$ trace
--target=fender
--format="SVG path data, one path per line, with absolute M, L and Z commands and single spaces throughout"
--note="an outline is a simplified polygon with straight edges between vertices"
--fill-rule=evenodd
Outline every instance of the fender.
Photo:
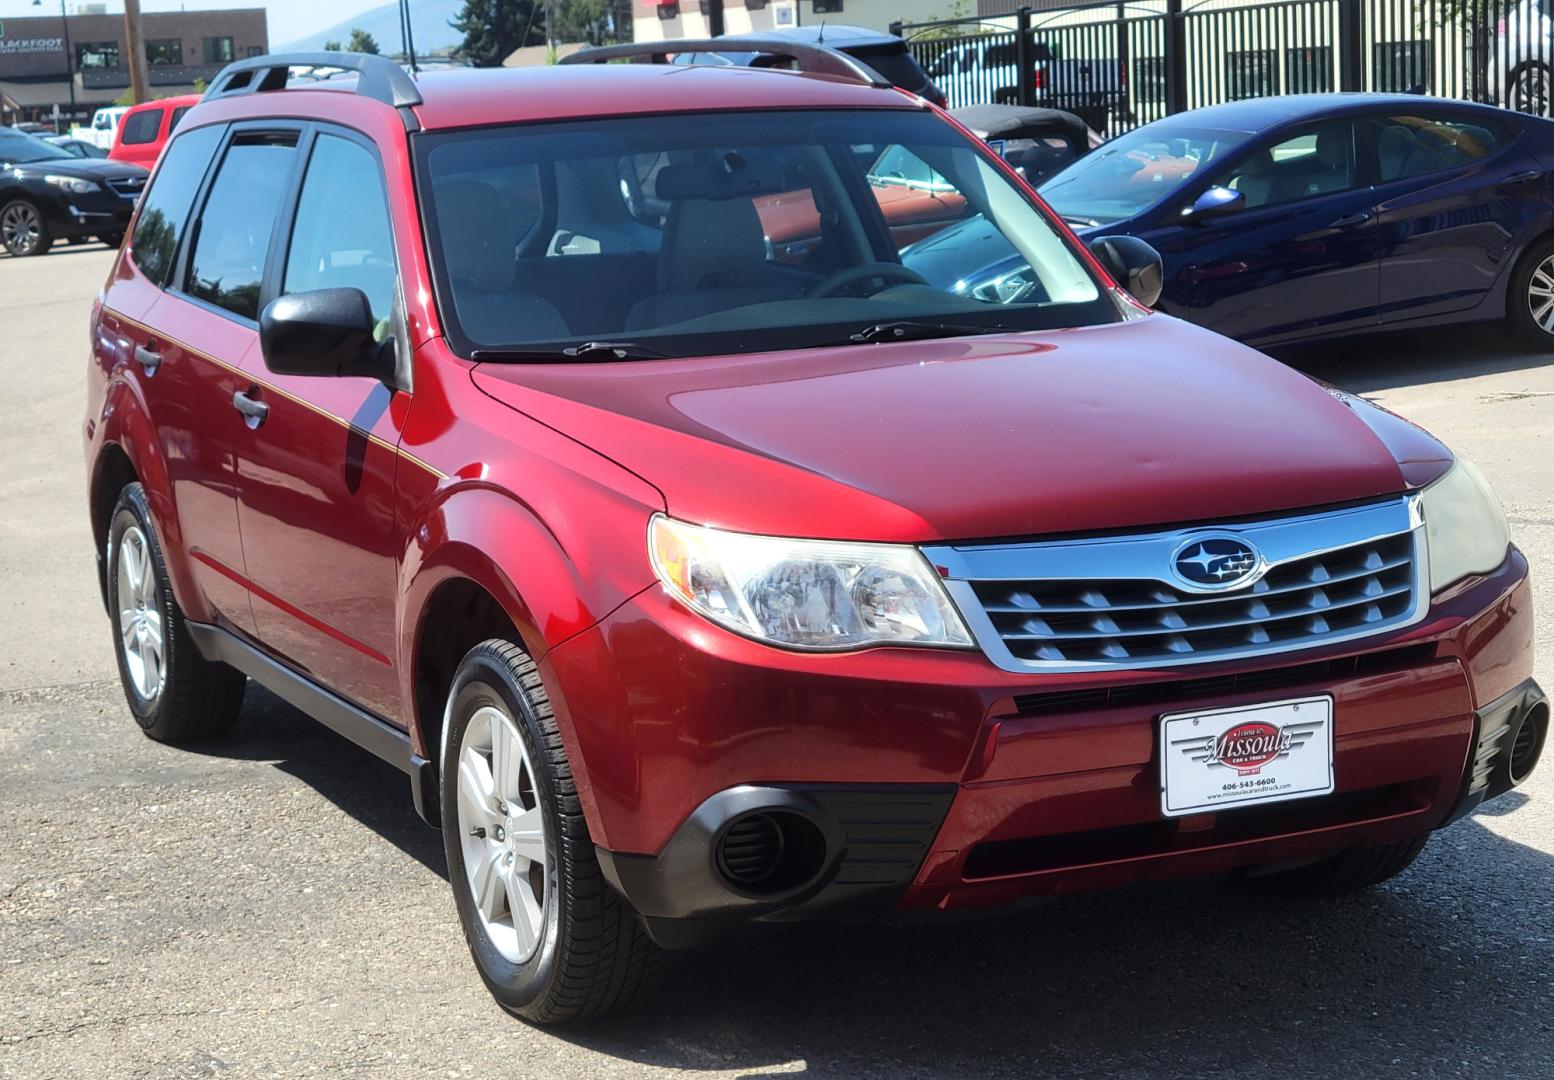
M 537 514 L 506 490 L 484 481 L 465 481 L 444 489 L 407 531 L 408 544 L 400 565 L 398 667 L 413 751 L 424 758 L 436 758 L 415 705 L 416 659 L 425 636 L 437 632 L 425 619 L 437 586 L 459 578 L 479 586 L 498 602 L 518 632 L 523 647 L 536 662 L 561 643 L 597 625 L 605 616 L 654 581 L 646 550 L 646 524 L 654 508 L 623 495 L 611 500 L 610 525 L 601 529 L 593 518 L 593 540 L 566 544 Z M 570 760 L 586 819 L 593 825 L 598 821 L 586 764 L 565 709 L 565 689 L 546 677 L 546 690 L 556 707 L 557 725 Z M 636 549 L 635 560 L 621 553 L 627 544 Z M 578 561 L 596 568 L 589 573 Z
M 116 374 L 109 382 L 94 437 L 89 491 L 95 491 L 102 467 L 104 447 L 116 444 L 128 457 L 144 488 L 157 532 L 175 600 L 187 617 L 198 622 L 208 622 L 212 618 L 193 579 L 161 444 L 139 389 L 132 381 Z

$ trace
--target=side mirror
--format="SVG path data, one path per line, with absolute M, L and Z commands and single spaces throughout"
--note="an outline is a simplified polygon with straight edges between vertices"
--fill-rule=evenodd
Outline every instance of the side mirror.
M 332 288 L 284 295 L 270 302 L 260 315 L 260 344 L 266 367 L 274 373 L 310 376 L 367 376 L 387 381 L 392 378 L 395 366 L 391 341 L 375 341 L 375 323 L 367 296 L 358 288 Z
M 1243 192 L 1220 186 L 1214 186 L 1201 193 L 1191 206 L 1185 209 L 1182 214 L 1183 221 L 1191 223 L 1202 223 L 1214 217 L 1242 210 L 1245 205 L 1245 196 Z
M 1163 265 L 1161 255 L 1147 242 L 1128 235 L 1118 235 L 1099 238 L 1090 244 L 1090 250 L 1118 283 L 1132 296 L 1145 306 L 1153 306 L 1163 290 Z

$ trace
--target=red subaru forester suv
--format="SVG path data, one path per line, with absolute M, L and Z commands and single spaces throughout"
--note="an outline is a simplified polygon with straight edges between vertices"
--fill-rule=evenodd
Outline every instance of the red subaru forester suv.
M 1527 777 L 1545 740 L 1549 706 L 1533 681 L 1528 568 L 1482 475 L 1416 426 L 1203 330 L 1148 311 L 1159 269 L 1145 246 L 1113 239 L 1088 252 L 994 154 L 922 99 L 846 76 L 642 63 L 411 76 L 378 57 L 317 55 L 246 60 L 227 68 L 171 140 L 94 312 L 86 448 L 100 576 L 130 711 L 152 739 L 214 739 L 234 723 L 248 677 L 408 772 L 417 809 L 443 832 L 456 906 L 481 977 L 505 1008 L 541 1022 L 574 1019 L 620 1005 L 647 982 L 657 953 L 756 923 L 956 909 L 1176 875 L 1236 874 L 1282 890 L 1332 894 L 1401 872 L 1435 831 Z M 930 234 L 886 219 L 879 198 L 906 159 L 944 210 L 1018 252 L 1023 268 L 988 286 L 940 290 L 912 268 Z

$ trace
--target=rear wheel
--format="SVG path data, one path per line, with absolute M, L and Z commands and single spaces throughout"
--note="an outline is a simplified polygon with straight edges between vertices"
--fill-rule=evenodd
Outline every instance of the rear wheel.
M 552 1024 L 585 1019 L 622 1008 L 647 986 L 657 970 L 658 952 L 627 903 L 604 881 L 583 816 L 569 763 L 536 665 L 519 646 L 493 639 L 471 649 L 455 674 L 443 733 L 441 810 L 449 876 L 465 935 L 481 977 L 496 1000 L 510 1012 L 537 1023 Z
M 1287 895 L 1307 897 L 1341 896 L 1371 887 L 1393 878 L 1411 866 L 1426 845 L 1430 834 L 1426 834 L 1387 845 L 1350 849 L 1308 865 L 1250 878 L 1259 888 Z
M 1507 293 L 1507 323 L 1514 335 L 1531 347 L 1542 350 L 1554 350 L 1554 236 L 1535 243 L 1524 255 L 1512 274 Z
M 169 586 L 164 560 L 141 485 L 133 482 L 119 496 L 110 525 L 107 558 L 109 610 L 114 619 L 115 651 L 127 703 L 144 733 L 157 741 L 177 743 L 215 739 L 227 733 L 241 709 L 246 676 L 225 664 L 205 659 L 196 649 Z
M 1508 95 L 1508 106 L 1515 111 L 1542 117 L 1550 116 L 1551 98 L 1554 98 L 1554 80 L 1548 67 L 1538 61 L 1523 65 L 1513 76 Z
M 0 242 L 12 256 L 23 257 L 38 255 L 47 251 L 52 244 L 52 236 L 47 222 L 36 205 L 25 199 L 16 199 L 0 208 Z

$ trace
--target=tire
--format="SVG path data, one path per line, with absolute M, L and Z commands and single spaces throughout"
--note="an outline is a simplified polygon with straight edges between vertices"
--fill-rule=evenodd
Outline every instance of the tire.
M 471 649 L 458 668 L 449 696 L 441 753 L 441 811 L 449 875 L 461 923 L 478 971 L 493 997 L 509 1012 L 537 1024 L 558 1024 L 590 1018 L 623 1008 L 655 979 L 661 955 L 628 905 L 603 878 L 583 816 L 572 773 L 547 696 L 533 661 L 518 645 L 490 639 Z
M 96 239 L 111 249 L 117 250 L 121 247 L 124 239 L 124 233 L 115 233 L 113 234 L 106 234 L 97 236 Z
M 0 208 L 0 242 L 11 255 L 17 257 L 29 257 L 46 253 L 52 244 L 52 234 L 47 220 L 37 205 L 26 199 L 15 199 Z
M 1549 117 L 1551 103 L 1554 99 L 1554 79 L 1548 66 L 1540 62 L 1534 61 L 1523 64 L 1513 74 L 1507 89 L 1507 106 L 1513 111 L 1541 117 Z
M 196 649 L 168 584 L 168 574 L 141 483 L 129 484 L 119 496 L 109 527 L 106 566 L 109 609 L 113 619 L 114 649 L 127 702 L 142 731 L 155 741 L 177 744 L 215 740 L 229 732 L 241 709 L 247 677 L 225 664 L 205 659 Z
M 1426 845 L 1430 835 L 1426 834 L 1386 845 L 1349 849 L 1321 861 L 1248 879 L 1260 889 L 1290 896 L 1305 897 L 1338 897 L 1369 888 L 1393 878 L 1411 866 Z
M 1507 325 L 1512 334 L 1525 344 L 1541 351 L 1554 351 L 1554 235 L 1535 242 L 1524 254 L 1514 269 L 1507 290 Z

